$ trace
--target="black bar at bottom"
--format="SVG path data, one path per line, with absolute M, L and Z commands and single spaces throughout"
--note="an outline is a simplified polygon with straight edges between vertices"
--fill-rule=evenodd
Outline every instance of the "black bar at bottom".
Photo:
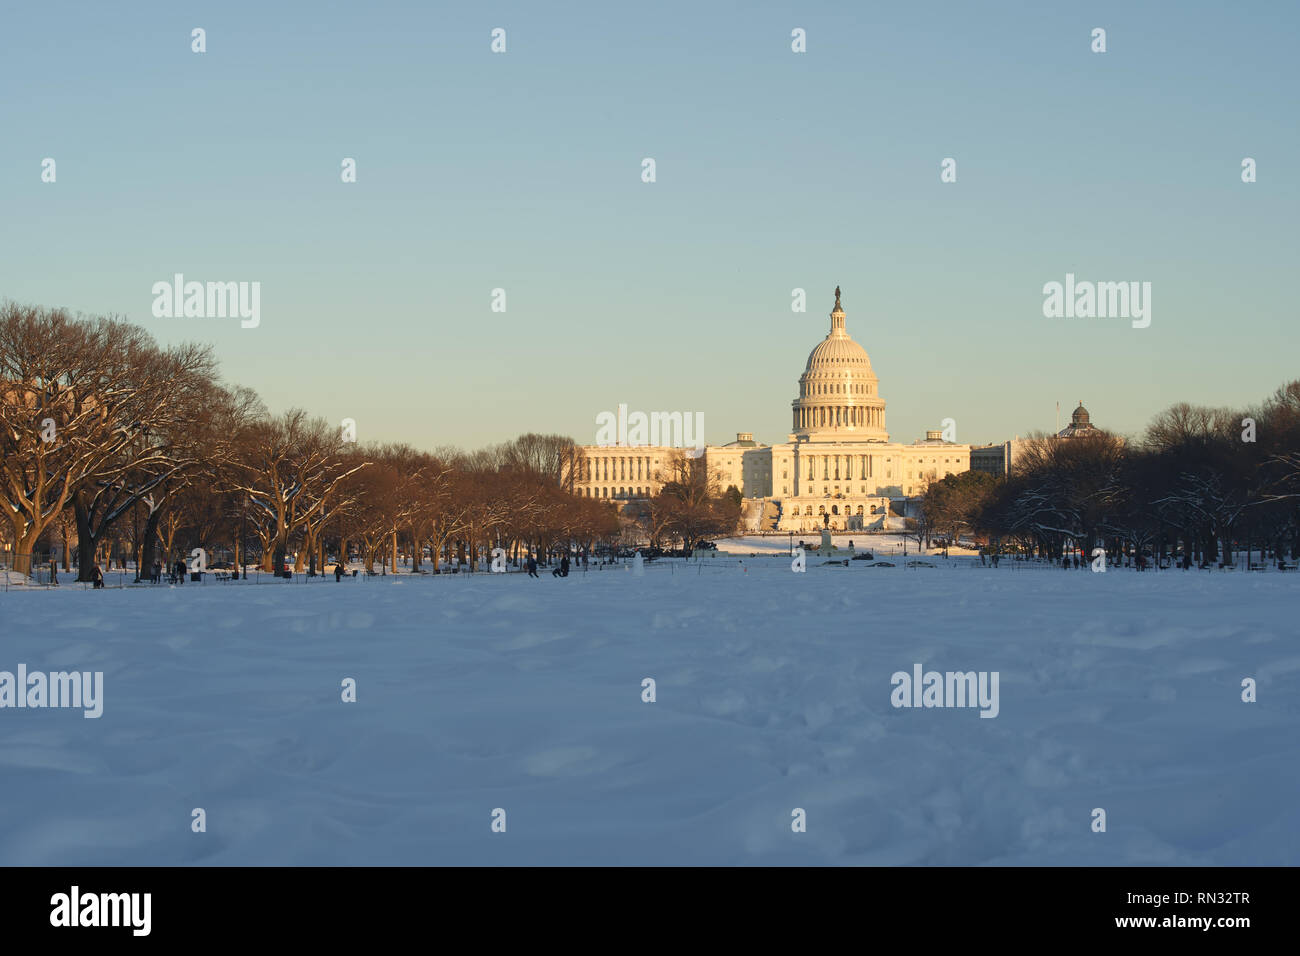
M 102 868 L 0 869 L 0 912 L 7 942 L 35 938 L 93 943 L 117 939 L 213 943 L 285 938 L 330 946 L 402 936 L 413 929 L 435 934 L 469 931 L 481 940 L 519 933 L 536 943 L 560 932 L 571 941 L 622 928 L 632 939 L 648 933 L 665 946 L 691 928 L 772 944 L 777 938 L 816 940 L 835 930 L 874 940 L 911 938 L 917 943 L 1100 938 L 1152 942 L 1201 938 L 1222 945 L 1274 935 L 1286 927 L 1283 908 L 1294 886 L 1295 871 L 1284 868 L 817 868 L 624 868 L 620 869 L 548 868 Z

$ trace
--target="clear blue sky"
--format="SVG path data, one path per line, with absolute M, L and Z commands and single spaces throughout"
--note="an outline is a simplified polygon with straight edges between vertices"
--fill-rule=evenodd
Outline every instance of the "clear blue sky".
M 910 441 L 952 416 L 961 441 L 994 441 L 1046 427 L 1082 397 L 1098 424 L 1131 432 L 1172 401 L 1246 404 L 1298 374 L 1295 278 L 1299 243 L 1296 3 L 536 3 L 93 2 L 8 5 L 0 19 L 0 298 L 126 316 L 165 341 L 213 341 L 226 379 L 256 388 L 274 409 L 296 404 L 333 419 L 356 418 L 359 438 L 474 447 L 538 430 L 594 441 L 596 413 L 608 409 L 703 411 L 710 443 L 752 430 L 760 441 L 784 441 L 803 361 L 826 331 L 834 286 L 842 286 L 850 333 L 870 351 L 894 440 Z M 153 318 L 151 285 L 178 272 L 190 279 L 261 281 L 261 327 L 241 330 L 237 320 Z M 1082 279 L 1151 281 L 1152 326 L 1138 331 L 1123 319 L 1044 319 L 1042 285 L 1069 272 Z M 489 52 L 491 28 L 507 29 L 507 54 Z M 958 183 L 939 182 L 942 158 L 958 160 Z M 358 183 L 340 183 L 342 158 L 358 160 Z M 808 313 L 790 312 L 792 288 L 808 290 Z M 207 29 L 207 53 L 190 52 L 191 28 Z M 1090 52 L 1092 28 L 1106 28 L 1108 53 Z M 1257 159 L 1258 183 L 1241 183 L 1240 161 Z M 792 28 L 807 30 L 808 53 L 790 52 Z M 641 158 L 656 159 L 658 182 L 641 183 Z M 507 289 L 508 312 L 489 311 L 494 287 Z M 57 160 L 57 183 L 40 182 L 42 158 Z

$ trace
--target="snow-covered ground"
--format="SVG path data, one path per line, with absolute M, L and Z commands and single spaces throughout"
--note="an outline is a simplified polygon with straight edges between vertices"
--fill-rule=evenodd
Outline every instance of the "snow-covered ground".
M 776 536 L 746 536 L 718 539 L 714 542 L 720 552 L 738 555 L 787 555 L 792 546 L 798 547 L 801 540 L 806 548 L 817 549 L 821 542 L 820 532 L 806 532 Z M 831 535 L 833 548 L 848 551 L 851 545 L 858 552 L 869 551 L 886 561 L 901 556 L 918 557 L 918 550 L 916 538 L 892 533 L 869 533 L 836 533 Z M 954 546 L 948 552 L 950 556 L 979 555 L 979 549 L 971 547 Z M 932 547 L 924 550 L 926 555 L 942 554 L 941 548 Z
M 623 567 L 536 580 L 521 574 L 215 584 L 88 590 L 80 586 L 0 592 L 0 671 L 103 671 L 103 717 L 85 720 L 80 710 L 0 708 L 0 864 L 1296 864 L 1300 858 L 1300 657 L 1295 625 L 1300 574 L 1231 572 L 1089 573 L 955 561 L 936 568 L 819 566 L 796 575 L 785 555 L 652 563 L 641 576 Z M 999 672 L 998 716 L 967 708 L 893 708 L 891 674 L 923 669 Z M 1245 677 L 1258 682 L 1258 703 L 1241 701 Z M 205 809 L 207 832 L 191 832 L 192 809 Z M 806 810 L 807 832 L 791 832 L 793 809 Z M 341 701 L 343 679 L 356 679 L 356 703 Z M 1107 811 L 1106 833 L 1092 832 L 1094 807 Z M 493 809 L 506 811 L 506 833 L 491 832 Z M 656 702 L 642 702 L 644 677 L 656 681 Z

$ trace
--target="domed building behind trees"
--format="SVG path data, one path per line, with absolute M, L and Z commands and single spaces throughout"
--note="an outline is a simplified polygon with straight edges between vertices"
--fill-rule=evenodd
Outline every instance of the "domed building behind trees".
M 1077 408 L 1072 412 L 1070 425 L 1050 435 L 1024 438 L 1017 436 L 1009 441 L 973 447 L 970 454 L 971 469 L 998 476 L 1008 476 L 1015 468 L 1020 460 L 1033 448 L 1044 441 L 1067 440 L 1101 436 L 1105 433 L 1092 423 L 1090 414 L 1080 400 Z
M 785 444 L 771 446 L 754 443 L 751 432 L 738 432 L 736 442 L 702 447 L 707 470 L 720 491 L 734 485 L 744 497 L 745 530 L 806 532 L 823 529 L 851 531 L 883 527 L 891 514 L 901 519 L 911 500 L 923 495 L 930 482 L 970 469 L 970 446 L 945 440 L 937 429 L 911 445 L 890 442 L 886 426 L 886 404 L 879 391 L 879 383 L 866 350 L 849 335 L 838 287 L 828 333 L 810 352 L 792 404 L 791 431 Z M 642 500 L 657 494 L 674 458 L 684 453 L 680 447 L 628 443 L 580 446 L 575 464 L 574 489 L 586 497 L 631 501 Z
M 1091 424 L 1090 415 L 1080 399 L 1079 405 L 1071 415 L 1071 424 L 1057 433 L 1057 438 L 1074 438 L 1097 432 L 1096 428 Z

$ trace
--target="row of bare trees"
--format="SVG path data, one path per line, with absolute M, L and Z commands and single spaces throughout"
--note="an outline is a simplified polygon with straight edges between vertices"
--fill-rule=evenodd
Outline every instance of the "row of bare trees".
M 409 554 L 417 568 L 427 548 L 435 569 L 449 555 L 476 567 L 484 551 L 499 546 L 513 553 L 591 546 L 619 535 L 619 520 L 611 504 L 577 496 L 565 484 L 577 453 L 571 438 L 531 434 L 496 447 L 469 453 L 446 447 L 431 453 L 398 444 L 360 446 L 346 441 L 338 428 L 298 408 L 272 415 L 252 390 L 221 385 L 210 350 L 197 345 L 162 348 L 142 329 L 111 317 L 81 318 L 56 310 L 5 303 L 0 310 L 0 551 L 12 551 L 14 569 L 26 573 L 44 541 L 63 539 L 65 568 L 74 547 L 80 579 L 86 580 L 108 541 L 127 546 L 141 573 L 198 549 L 231 551 L 234 566 L 243 566 L 252 551 L 263 569 L 279 574 L 292 552 L 296 570 L 321 571 L 328 557 L 359 553 L 369 569 L 381 560 L 396 568 L 399 553 Z
M 1176 553 L 1189 564 L 1232 564 L 1238 550 L 1293 561 L 1300 556 L 1300 383 L 1284 385 L 1256 407 L 1240 410 L 1176 404 L 1158 415 L 1138 440 L 1128 441 L 1103 431 L 1066 439 L 1038 435 L 1026 444 L 1008 477 L 996 482 L 968 475 L 952 476 L 930 486 L 923 507 L 932 524 L 952 533 L 978 532 L 1031 553 L 1057 559 L 1068 549 L 1103 547 L 1112 558 L 1150 553 L 1156 559 Z

